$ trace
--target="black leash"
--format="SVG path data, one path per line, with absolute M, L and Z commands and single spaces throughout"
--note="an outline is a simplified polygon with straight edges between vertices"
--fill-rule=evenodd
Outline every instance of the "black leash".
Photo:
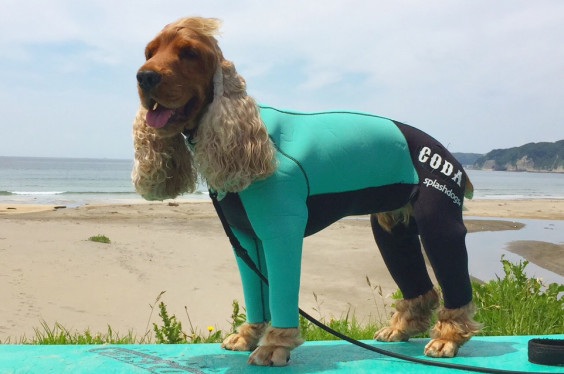
M 359 341 L 341 333 L 320 322 L 299 308 L 299 313 L 310 322 L 318 327 L 331 334 L 354 345 L 387 356 L 415 363 L 446 368 L 452 369 L 495 374 L 529 374 L 533 373 L 540 374 L 553 374 L 555 373 L 532 372 L 516 371 L 481 367 L 435 361 L 417 358 L 402 354 L 382 349 Z M 227 236 L 237 256 L 241 258 L 250 269 L 254 271 L 263 282 L 268 286 L 268 280 L 260 271 L 249 255 L 247 251 L 240 243 L 233 233 L 224 215 L 217 198 L 217 192 L 210 190 L 209 194 Z

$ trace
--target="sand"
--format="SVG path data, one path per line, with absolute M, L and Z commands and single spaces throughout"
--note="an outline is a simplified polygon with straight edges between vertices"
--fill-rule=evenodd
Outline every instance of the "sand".
M 546 269 L 558 274 L 564 274 L 564 244 L 559 244 L 540 241 L 528 241 L 522 240 L 520 241 L 514 241 L 509 243 L 508 248 L 511 252 L 515 253 L 523 257 L 527 260 Z
M 227 330 L 234 298 L 244 304 L 238 274 L 228 240 L 209 201 L 181 201 L 172 204 L 168 202 L 113 205 L 87 205 L 75 208 L 58 208 L 52 206 L 0 205 L 0 301 L 0 341 L 19 342 L 24 336 L 31 337 L 43 321 L 50 325 L 58 322 L 71 330 L 105 332 L 108 325 L 122 334 L 131 330 L 139 336 L 144 335 L 148 322 L 160 321 L 156 311 L 150 321 L 150 306 L 161 291 L 166 291 L 162 299 L 183 324 L 185 330 L 189 330 L 186 309 L 195 328 L 204 332 L 209 325 Z M 315 316 L 338 317 L 350 310 L 362 321 L 388 319 L 391 300 L 387 297 L 397 288 L 387 271 L 374 243 L 368 221 L 346 219 L 305 240 L 300 301 L 301 307 Z M 467 203 L 467 216 L 564 219 L 564 200 L 546 200 L 512 201 L 478 200 Z M 534 253 L 534 262 L 562 274 L 562 263 L 554 269 L 553 253 L 540 255 L 535 252 L 540 243 L 516 243 L 511 249 L 528 258 Z M 470 231 L 520 229 L 514 222 L 486 221 L 466 221 Z M 100 234 L 110 237 L 110 244 L 92 242 L 87 238 Z
M 465 200 L 464 204 L 466 209 L 465 215 L 469 216 L 492 217 L 519 218 L 547 219 L 552 220 L 560 220 L 564 219 L 564 200 L 560 199 L 531 199 L 509 200 L 485 200 Z

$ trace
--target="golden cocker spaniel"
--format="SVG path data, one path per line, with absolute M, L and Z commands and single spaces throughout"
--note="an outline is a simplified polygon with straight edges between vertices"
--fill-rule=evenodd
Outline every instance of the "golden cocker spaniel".
M 137 71 L 138 91 L 141 103 L 133 124 L 135 157 L 132 177 L 136 190 L 147 200 L 163 200 L 194 191 L 199 176 L 212 189 L 225 196 L 226 205 L 232 194 L 250 195 L 262 183 L 290 164 L 299 164 L 299 160 L 285 154 L 264 125 L 259 107 L 247 93 L 244 79 L 237 73 L 232 62 L 225 59 L 215 38 L 220 24 L 216 19 L 191 17 L 181 19 L 168 25 L 145 47 L 146 62 Z M 471 194 L 472 187 L 465 174 L 437 145 L 438 152 L 428 147 L 410 149 L 414 161 L 434 174 L 420 183 L 415 180 L 409 185 L 411 193 L 397 205 L 382 203 L 372 211 L 373 229 L 379 246 L 394 241 L 396 237 L 409 238 L 414 246 L 419 246 L 412 240 L 420 202 L 426 194 L 447 195 L 452 199 L 459 199 Z M 234 350 L 253 350 L 248 362 L 260 365 L 285 365 L 289 359 L 289 351 L 302 343 L 297 326 L 286 323 L 275 324 L 278 302 L 276 292 L 284 291 L 284 285 L 270 283 L 272 288 L 278 287 L 270 297 L 272 325 L 267 312 L 263 317 L 253 317 L 224 341 L 223 347 Z M 433 312 L 439 305 L 438 293 L 426 284 L 424 289 L 398 302 L 389 326 L 375 333 L 375 339 L 387 341 L 402 341 L 427 329 Z M 438 357 L 450 357 L 456 354 L 459 347 L 478 331 L 480 325 L 472 320 L 474 305 L 465 298 L 463 304 L 449 309 L 446 304 L 438 313 L 438 321 L 431 331 L 432 339 L 424 350 L 427 355 Z M 238 233 L 244 242 L 269 248 L 259 233 L 255 239 L 245 235 L 244 226 Z M 389 120 L 385 125 L 392 133 L 420 134 L 402 124 L 392 125 Z M 276 276 L 275 268 L 282 265 L 270 259 L 266 252 L 269 275 Z M 461 214 L 458 234 L 453 235 L 453 244 L 464 240 L 465 229 L 460 227 Z M 462 188 L 460 193 L 446 187 L 447 178 Z M 425 230 L 422 219 L 417 221 L 419 231 Z M 404 187 L 394 184 L 390 191 L 397 191 Z M 287 173 L 308 173 L 294 168 Z M 452 288 L 451 294 L 456 294 L 457 280 Z M 428 236 L 429 244 L 435 239 Z M 300 193 L 306 189 L 298 186 Z M 443 289 L 450 284 L 446 280 Z

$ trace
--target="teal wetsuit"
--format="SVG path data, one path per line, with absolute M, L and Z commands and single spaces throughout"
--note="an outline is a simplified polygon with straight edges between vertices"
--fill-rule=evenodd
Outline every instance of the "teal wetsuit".
M 421 174 L 414 164 L 414 151 L 410 148 L 400 124 L 388 119 L 366 113 L 341 111 L 308 113 L 283 110 L 260 105 L 260 115 L 276 148 L 277 169 L 270 177 L 255 182 L 239 193 L 229 193 L 220 200 L 220 205 L 234 234 L 269 281 L 268 287 L 239 259 L 237 259 L 244 290 L 248 322 L 271 321 L 274 327 L 296 327 L 298 323 L 298 299 L 302 245 L 303 237 L 315 233 L 344 216 L 366 214 L 392 210 L 402 207 L 417 195 Z

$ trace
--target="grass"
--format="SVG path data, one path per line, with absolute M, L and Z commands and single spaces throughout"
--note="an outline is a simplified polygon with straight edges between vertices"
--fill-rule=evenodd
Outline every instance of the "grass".
M 526 277 L 525 270 L 528 262 L 511 263 L 502 257 L 501 261 L 503 265 L 505 276 L 483 284 L 473 283 L 473 297 L 478 309 L 475 319 L 485 324 L 480 335 L 523 335 L 564 334 L 564 285 L 554 283 L 546 285 L 539 279 Z M 229 331 L 221 331 L 209 325 L 204 332 L 194 329 L 186 306 L 185 312 L 190 329 L 188 333 L 184 331 L 181 322 L 174 314 L 170 314 L 162 300 L 163 292 L 158 295 L 153 304 L 149 304 L 150 312 L 145 332 L 141 337 L 130 331 L 122 337 L 109 326 L 106 332 L 100 333 L 70 331 L 57 322 L 52 328 L 45 321 L 41 321 L 41 327 L 35 329 L 35 336 L 29 339 L 24 337 L 15 343 L 26 344 L 133 344 L 156 343 L 168 344 L 189 343 L 219 343 L 228 335 L 234 332 L 238 326 L 244 322 L 246 316 L 235 299 L 232 305 L 231 325 Z M 383 310 L 377 310 L 378 320 L 362 324 L 348 311 L 338 319 L 331 318 L 327 321 L 321 314 L 321 303 L 314 292 L 317 307 L 313 309 L 318 312 L 321 321 L 327 324 L 332 328 L 355 339 L 372 339 L 373 333 L 387 321 L 390 311 L 385 303 Z M 299 323 L 302 335 L 307 340 L 332 340 L 336 338 L 315 326 L 300 316 Z M 367 277 L 367 284 L 371 288 L 376 307 L 378 297 L 385 299 L 379 286 L 373 286 Z M 160 323 L 150 323 L 155 310 L 159 311 Z M 397 299 L 401 298 L 401 292 L 395 292 L 392 298 Z M 0 343 L 12 343 L 8 340 Z
M 331 318 L 327 321 L 326 319 L 320 319 L 321 322 L 336 331 L 353 338 L 359 340 L 371 339 L 376 331 L 383 326 L 381 323 L 370 320 L 368 323 L 362 324 L 358 321 L 354 314 L 350 314 L 350 309 L 344 316 L 338 319 Z M 338 338 L 316 326 L 300 315 L 299 320 L 300 333 L 304 339 L 309 341 L 324 340 L 338 340 Z
M 101 243 L 108 244 L 111 242 L 109 238 L 107 236 L 103 235 L 96 235 L 88 238 L 89 241 Z
M 136 337 L 131 331 L 122 337 L 109 326 L 106 333 L 100 333 L 92 334 L 88 329 L 81 333 L 77 332 L 71 332 L 59 323 L 55 323 L 53 327 L 50 327 L 45 321 L 41 321 L 41 328 L 35 328 L 35 337 L 30 341 L 24 340 L 19 343 L 26 344 L 41 344 L 45 345 L 66 344 L 70 344 L 74 345 L 81 344 L 132 344 L 138 342 Z
M 564 297 L 560 294 L 564 293 L 564 285 L 555 283 L 549 284 L 544 284 L 541 279 L 527 277 L 524 271 L 529 261 L 520 262 L 515 265 L 502 257 L 501 261 L 503 265 L 505 276 L 483 284 L 473 283 L 473 295 L 477 308 L 477 313 L 475 318 L 485 325 L 480 335 L 520 335 L 543 334 L 564 334 Z

